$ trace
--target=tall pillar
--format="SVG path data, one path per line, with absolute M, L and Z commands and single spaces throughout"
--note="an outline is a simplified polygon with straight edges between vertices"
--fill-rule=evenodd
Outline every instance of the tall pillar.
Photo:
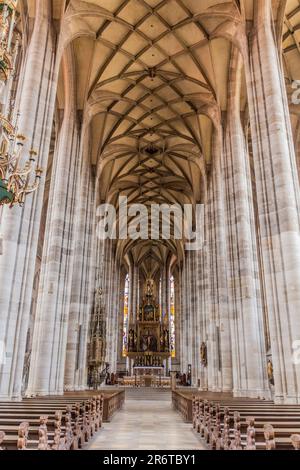
M 113 301 L 112 304 L 111 316 L 112 318 L 112 335 L 111 348 L 112 350 L 111 371 L 115 373 L 117 372 L 117 357 L 118 335 L 118 324 L 119 304 L 120 282 L 120 269 L 119 264 L 116 260 L 113 267 L 112 288 L 111 296 Z
M 208 335 L 208 301 L 209 289 L 210 275 L 208 259 L 207 240 L 206 233 L 204 237 L 205 242 L 201 250 L 196 253 L 197 268 L 196 277 L 196 281 L 197 303 L 198 307 L 197 312 L 197 334 L 198 340 L 197 351 L 199 364 L 198 371 L 198 377 L 200 380 L 200 390 L 204 391 L 208 391 L 208 371 L 207 364 L 200 363 L 200 348 L 203 343 L 207 345 Z M 204 226 L 205 234 L 208 230 L 207 224 L 206 222 L 207 216 L 204 214 Z
M 162 303 L 161 307 L 163 320 L 167 323 L 168 321 L 168 299 L 167 301 L 168 295 L 168 282 L 167 269 L 166 262 L 165 262 L 161 270 L 161 287 Z
M 232 391 L 232 372 L 231 347 L 228 312 L 228 304 L 227 267 L 226 250 L 227 250 L 225 233 L 224 199 L 224 190 L 222 170 L 221 166 L 222 160 L 222 137 L 221 126 L 219 125 L 214 129 L 213 140 L 213 158 L 211 179 L 208 190 L 208 198 L 206 206 L 206 222 L 208 223 L 207 258 L 209 264 L 210 282 L 209 280 L 208 310 L 207 314 L 209 323 L 207 325 L 208 339 L 208 384 L 209 390 L 216 391 Z
M 175 281 L 175 346 L 176 356 L 174 360 L 173 361 L 174 365 L 176 365 L 176 370 L 179 370 L 178 366 L 180 366 L 181 348 L 180 343 L 181 345 L 181 327 L 180 329 L 181 316 L 182 312 L 181 311 L 181 300 L 180 279 L 179 270 L 177 267 L 176 271 L 176 275 L 174 275 Z
M 87 136 L 84 154 L 82 161 L 80 182 L 79 189 L 79 201 L 75 234 L 76 238 L 74 252 L 74 260 L 71 291 L 67 346 L 65 372 L 65 387 L 69 390 L 79 390 L 86 387 L 85 380 L 86 358 L 87 343 L 92 305 L 89 294 L 93 283 L 90 279 L 90 272 L 93 271 L 92 242 L 96 234 L 93 223 L 95 210 L 94 205 L 94 193 L 95 189 L 90 166 L 87 149 L 89 148 L 89 139 L 87 134 Z
M 112 293 L 113 264 L 112 240 L 105 240 L 105 257 L 104 274 L 105 306 L 107 319 L 106 328 L 106 362 L 110 364 L 110 372 L 112 372 L 111 366 L 112 362 L 112 347 L 111 349 L 112 341 L 112 313 L 111 309 Z
M 255 0 L 254 9 L 256 16 L 249 46 L 249 64 L 246 60 L 246 75 L 253 146 L 260 232 L 265 283 L 274 371 L 275 393 L 275 402 L 288 403 L 300 403 L 300 366 L 293 361 L 293 348 L 300 339 L 300 277 L 299 184 L 289 116 L 289 112 L 281 65 L 273 32 L 271 0 Z
M 139 267 L 134 263 L 132 271 L 133 278 L 132 283 L 133 290 L 132 295 L 132 316 L 131 321 L 134 325 L 137 319 L 138 307 L 138 298 L 139 278 Z
M 188 300 L 187 302 L 188 295 L 187 272 L 187 262 L 186 258 L 184 258 L 181 269 L 180 283 L 181 299 L 181 311 L 180 348 L 181 356 L 180 360 L 181 364 L 181 373 L 187 373 L 188 365 L 188 325 L 187 321 L 188 311 Z
M 119 282 L 120 288 L 119 293 L 118 316 L 118 350 L 117 354 L 118 354 L 119 369 L 121 369 L 125 362 L 124 358 L 123 357 L 123 338 L 124 316 L 124 302 L 125 282 L 126 274 L 124 270 L 121 269 L 120 272 L 120 284 Z
M 0 365 L 0 399 L 20 399 L 21 393 L 27 332 L 29 323 L 35 267 L 39 231 L 43 202 L 43 195 L 45 180 L 43 177 L 37 193 L 28 197 L 24 208 L 16 207 L 12 209 L 4 207 L 1 217 L 1 230 L 3 237 L 3 253 L 0 257 L 0 341 L 4 342 L 6 353 L 6 363 Z M 28 137 L 24 149 L 24 154 L 28 154 L 29 148 L 33 148 L 39 153 L 39 163 L 45 170 L 47 166 L 50 144 L 56 93 L 58 65 L 56 61 L 54 31 L 52 27 L 52 9 L 50 0 L 36 2 L 36 14 L 33 32 L 26 55 L 23 69 L 22 90 L 19 94 L 20 98 L 20 105 L 19 132 Z
M 43 253 L 38 304 L 35 321 L 31 363 L 27 395 L 41 395 L 62 394 L 64 390 L 64 377 L 70 302 L 71 287 L 73 269 L 75 230 L 75 220 L 77 205 L 79 162 L 80 155 L 79 146 L 79 134 L 77 118 L 74 66 L 72 52 L 69 48 L 64 55 L 62 64 L 65 76 L 65 94 L 66 98 L 63 123 L 59 134 L 57 147 L 54 159 L 46 227 L 46 237 Z
M 197 270 L 197 253 L 193 250 L 190 254 L 190 286 L 191 292 L 190 296 L 191 300 L 191 308 L 190 315 L 191 319 L 190 324 L 190 342 L 189 347 L 191 350 L 192 378 L 192 385 L 197 387 L 199 376 L 199 354 L 200 348 L 198 343 L 199 339 L 198 330 L 198 316 L 199 312 L 198 305 L 198 297 L 196 288 Z
M 237 49 L 233 47 L 229 78 L 229 93 L 227 111 L 226 133 L 224 141 L 224 178 L 226 190 L 227 222 L 228 282 L 233 370 L 233 391 L 235 396 L 260 397 L 269 398 L 269 390 L 266 371 L 266 356 L 263 317 L 260 286 L 257 248 L 256 241 L 250 166 L 240 114 L 241 90 L 243 75 L 243 62 L 241 54 Z

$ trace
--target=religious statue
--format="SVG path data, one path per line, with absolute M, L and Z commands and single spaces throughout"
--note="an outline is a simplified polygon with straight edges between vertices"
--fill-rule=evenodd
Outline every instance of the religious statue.
M 24 361 L 23 375 L 22 382 L 22 393 L 24 393 L 27 387 L 28 383 L 29 374 L 30 366 L 31 354 L 31 350 L 27 350 L 25 354 Z
M 152 330 L 148 329 L 147 329 L 143 331 L 143 332 L 140 339 L 140 350 L 143 352 L 157 352 L 158 345 L 157 343 L 157 339 L 155 335 Z
M 143 311 L 142 306 L 139 311 L 139 321 L 141 321 L 142 323 L 143 319 Z
M 166 329 L 164 331 L 164 346 L 165 352 L 169 352 L 169 331 L 170 330 Z
M 153 321 L 155 320 L 154 315 L 154 307 L 151 305 L 149 304 L 144 307 L 144 320 L 147 321 Z
M 136 350 L 137 341 L 135 329 L 131 328 L 128 333 L 128 351 L 131 352 L 135 352 Z
M 153 281 L 149 279 L 147 282 L 146 289 L 147 298 L 148 297 L 152 297 L 153 295 Z
M 205 368 L 207 365 L 207 346 L 205 342 L 202 342 L 200 349 L 200 353 L 201 363 Z
M 134 334 L 132 329 L 130 329 L 128 333 L 128 351 L 131 352 L 133 351 L 134 339 Z
M 267 365 L 267 371 L 269 382 L 272 385 L 274 385 L 274 375 L 273 364 L 271 360 L 269 358 Z

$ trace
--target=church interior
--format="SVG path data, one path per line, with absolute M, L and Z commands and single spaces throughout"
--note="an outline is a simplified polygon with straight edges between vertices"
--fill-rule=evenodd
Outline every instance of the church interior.
M 0 0 L 0 450 L 118 450 L 122 449 L 193 450 L 300 450 L 300 0 Z M 157 224 L 147 219 L 155 213 Z

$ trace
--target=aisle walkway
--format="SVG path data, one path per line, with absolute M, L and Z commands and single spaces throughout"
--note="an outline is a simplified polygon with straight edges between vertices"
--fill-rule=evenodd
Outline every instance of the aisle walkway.
M 155 393 L 153 401 L 148 398 L 143 400 L 142 392 L 137 396 L 127 396 L 124 407 L 121 411 L 116 414 L 111 423 L 104 423 L 104 427 L 86 448 L 90 450 L 198 450 L 204 449 L 197 436 L 193 433 L 191 423 L 185 424 L 180 415 L 175 412 L 172 408 L 170 395 L 165 393 L 161 397 L 161 401 L 159 394 Z

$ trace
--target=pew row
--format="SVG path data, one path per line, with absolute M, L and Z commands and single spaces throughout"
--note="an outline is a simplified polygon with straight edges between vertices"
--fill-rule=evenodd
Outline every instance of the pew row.
M 188 393 L 174 391 L 172 395 L 173 405 L 186 422 L 191 422 L 195 431 L 206 444 L 209 449 L 216 450 L 300 450 L 300 406 L 294 405 L 275 405 L 272 401 L 230 398 L 224 399 L 208 400 L 198 395 L 193 396 Z
M 90 392 L 79 393 L 73 394 L 69 393 L 63 396 L 55 397 L 45 397 L 25 399 L 21 402 L 8 403 L 6 402 L 0 403 L 0 450 L 80 450 L 102 426 L 102 423 L 110 421 L 115 412 L 122 407 L 125 396 L 124 391 L 119 391 L 94 395 Z

